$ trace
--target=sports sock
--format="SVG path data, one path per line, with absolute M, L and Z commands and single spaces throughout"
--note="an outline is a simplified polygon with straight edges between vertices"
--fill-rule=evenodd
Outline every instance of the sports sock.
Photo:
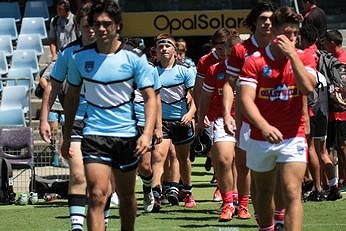
M 85 207 L 87 202 L 87 198 L 86 195 L 73 194 L 69 194 L 68 197 L 68 202 L 70 218 L 71 226 L 71 230 L 74 231 L 83 231 L 83 225 L 85 217 Z
M 274 214 L 274 224 L 276 224 L 281 223 L 279 224 L 284 224 L 285 210 L 285 209 L 276 208 Z
M 265 227 L 260 227 L 259 226 L 258 231 L 274 231 L 274 227 L 275 227 L 273 223 L 271 226 Z
M 152 174 L 149 176 L 142 176 L 140 175 L 141 180 L 142 178 L 143 188 L 143 192 L 146 193 L 150 193 L 152 189 L 151 186 L 152 188 L 151 183 L 152 185 L 152 179 L 153 175 Z
M 246 208 L 248 207 L 249 195 L 246 195 L 238 194 L 238 205 Z
M 232 191 L 229 191 L 225 193 L 221 193 L 221 194 L 223 201 L 224 204 L 229 204 L 233 205 L 233 196 Z

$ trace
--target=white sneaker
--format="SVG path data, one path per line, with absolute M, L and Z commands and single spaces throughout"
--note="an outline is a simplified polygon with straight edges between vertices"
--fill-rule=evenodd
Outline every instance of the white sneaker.
M 154 205 L 155 201 L 154 196 L 152 191 L 151 189 L 150 193 L 144 193 L 143 203 L 144 211 L 147 212 L 152 212 Z
M 119 206 L 119 199 L 116 192 L 115 191 L 112 195 L 110 204 L 110 208 L 118 208 Z
M 28 202 L 30 204 L 37 204 L 38 202 L 38 194 L 34 192 L 30 192 Z
M 25 193 L 21 193 L 17 200 L 16 199 L 16 204 L 19 205 L 24 205 L 28 204 L 28 195 Z

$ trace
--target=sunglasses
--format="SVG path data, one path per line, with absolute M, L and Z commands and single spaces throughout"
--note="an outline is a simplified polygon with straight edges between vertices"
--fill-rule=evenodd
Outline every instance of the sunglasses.
M 107 28 L 114 24 L 112 21 L 95 21 L 93 24 L 94 27 L 99 27 L 97 28 L 101 27 L 101 25 L 105 28 Z

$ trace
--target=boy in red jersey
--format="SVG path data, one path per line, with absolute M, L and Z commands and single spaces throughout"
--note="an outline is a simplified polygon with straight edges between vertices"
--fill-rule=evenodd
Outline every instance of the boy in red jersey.
M 204 80 L 202 91 L 200 97 L 199 106 L 197 128 L 196 126 L 197 133 L 201 133 L 206 128 L 212 127 L 213 145 L 211 151 L 211 157 L 213 161 L 214 167 L 219 189 L 221 193 L 223 204 L 221 209 L 221 213 L 219 217 L 219 221 L 231 221 L 235 210 L 233 203 L 233 188 L 234 178 L 232 170 L 234 156 L 235 136 L 230 135 L 225 132 L 223 124 L 222 93 L 222 88 L 226 79 L 226 68 L 225 59 L 211 66 L 210 67 Z M 239 34 L 236 30 L 232 30 L 230 35 L 225 44 L 225 53 L 228 54 L 232 46 L 237 43 L 240 43 L 240 39 Z M 207 115 L 209 121 L 213 121 L 212 125 L 208 123 L 204 123 L 204 119 Z
M 245 219 L 251 218 L 248 209 L 248 204 L 250 188 L 250 174 L 249 170 L 246 166 L 246 141 L 248 138 L 250 130 L 248 122 L 244 122 L 244 117 L 242 117 L 240 112 L 238 99 L 236 96 L 235 109 L 236 123 L 229 113 L 231 110 L 230 105 L 232 97 L 231 86 L 235 87 L 235 80 L 238 79 L 240 72 L 245 61 L 252 53 L 266 46 L 272 38 L 270 17 L 275 9 L 269 2 L 260 2 L 253 8 L 245 20 L 245 24 L 251 31 L 251 37 L 240 44 L 235 44 L 227 58 L 227 73 L 230 80 L 225 82 L 223 89 L 224 121 L 225 131 L 231 134 L 233 133 L 232 128 L 236 127 L 237 146 L 235 150 L 235 162 L 237 170 L 237 181 L 239 209 L 238 214 L 238 218 Z M 282 214 L 282 209 L 278 209 L 278 213 Z
M 304 56 L 303 52 L 295 49 L 301 18 L 292 8 L 284 7 L 274 12 L 272 19 L 272 30 L 275 37 L 272 43 L 263 50 L 255 52 L 245 61 L 240 78 L 240 100 L 242 104 L 242 114 L 249 120 L 251 127 L 250 138 L 247 143 L 247 166 L 251 169 L 256 193 L 255 201 L 258 218 L 259 230 L 274 230 L 272 198 L 275 190 L 275 182 L 276 176 L 283 190 L 282 195 L 286 206 L 285 231 L 299 231 L 302 227 L 303 209 L 301 203 L 301 184 L 306 168 L 306 155 L 307 147 L 304 128 L 303 102 L 302 97 L 312 92 L 316 84 L 314 67 L 315 61 L 312 57 Z

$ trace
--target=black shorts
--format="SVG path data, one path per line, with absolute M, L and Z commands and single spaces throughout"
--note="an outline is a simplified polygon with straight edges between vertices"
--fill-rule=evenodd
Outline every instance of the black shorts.
M 327 144 L 327 148 L 334 148 L 338 146 L 340 146 L 341 142 L 345 141 L 346 139 L 346 121 L 329 121 L 328 127 Z
M 139 134 L 139 136 L 143 134 L 144 128 L 144 126 L 138 126 L 137 124 L 137 130 Z M 151 150 L 155 149 L 154 148 L 155 142 L 156 144 L 156 140 L 153 136 L 151 146 Z
M 192 121 L 188 126 L 182 126 L 180 121 L 163 121 L 162 123 L 163 137 L 165 139 L 171 139 L 173 144 L 177 145 L 181 144 L 185 144 L 191 142 L 194 138 L 194 130 L 192 125 Z
M 109 165 L 114 168 L 119 169 L 125 172 L 130 171 L 136 169 L 138 164 L 140 160 L 140 156 L 137 156 L 135 153 L 136 144 L 138 137 L 124 138 L 104 136 L 90 135 L 85 135 L 82 140 L 81 150 L 82 148 L 83 158 L 84 164 L 91 163 L 99 163 Z
M 310 117 L 310 135 L 312 138 L 325 139 L 327 135 L 328 123 L 328 116 L 323 113 L 319 111 L 312 117 Z
M 79 141 L 80 143 L 83 137 L 83 129 L 85 124 L 84 124 L 83 120 L 75 120 L 73 124 L 73 125 L 71 133 L 71 141 L 73 142 L 77 142 Z

